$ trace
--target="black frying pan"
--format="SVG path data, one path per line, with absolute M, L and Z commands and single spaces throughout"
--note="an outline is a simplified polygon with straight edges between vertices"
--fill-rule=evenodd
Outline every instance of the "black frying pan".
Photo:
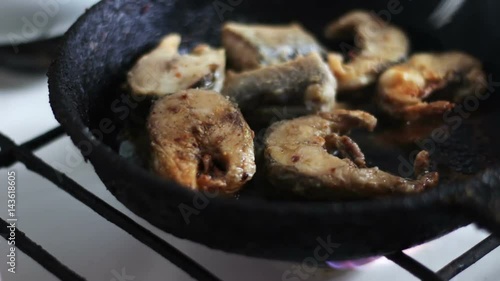
M 219 32 L 222 20 L 233 20 L 257 22 L 300 22 L 319 36 L 325 24 L 354 7 L 384 11 L 392 1 L 370 1 L 370 4 L 360 2 L 311 0 L 307 1 L 247 0 L 171 0 L 167 1 L 137 0 L 106 0 L 91 8 L 67 33 L 59 56 L 49 71 L 50 101 L 56 117 L 82 152 L 93 164 L 97 173 L 110 191 L 129 208 L 156 226 L 179 237 L 189 239 L 225 251 L 260 257 L 297 261 L 313 255 L 314 249 L 321 244 L 318 239 L 339 244 L 327 257 L 331 260 L 344 260 L 384 254 L 407 248 L 438 237 L 473 221 L 500 234 L 500 168 L 497 164 L 500 116 L 494 109 L 498 101 L 494 93 L 458 128 L 446 142 L 437 145 L 432 157 L 437 169 L 462 174 L 460 178 L 443 177 L 439 187 L 419 195 L 347 202 L 313 202 L 268 200 L 261 197 L 241 196 L 238 200 L 231 198 L 214 198 L 207 201 L 199 200 L 200 194 L 159 178 L 149 171 L 118 155 L 118 135 L 126 124 L 116 118 L 116 101 L 120 99 L 120 87 L 126 72 L 140 55 L 153 47 L 163 35 L 173 32 L 183 33 L 183 48 L 189 48 L 200 41 L 219 46 Z M 428 24 L 427 17 L 434 7 L 419 3 L 401 0 L 403 11 L 390 17 L 392 22 L 401 26 L 410 34 L 415 50 L 434 50 L 457 49 L 468 51 L 485 62 L 487 72 L 496 80 L 500 79 L 498 50 L 500 39 L 487 33 L 496 28 L 498 22 L 488 22 L 489 5 L 487 1 L 468 1 L 450 25 L 437 30 Z M 366 152 L 374 164 L 389 169 L 397 163 L 400 150 L 370 148 L 368 144 Z M 186 211 L 188 206 L 196 210 L 187 224 L 180 210 L 181 205 Z M 111 124 L 102 124 L 105 117 L 115 121 Z M 273 188 L 267 185 L 259 188 Z M 482 25 L 492 25 L 489 29 Z

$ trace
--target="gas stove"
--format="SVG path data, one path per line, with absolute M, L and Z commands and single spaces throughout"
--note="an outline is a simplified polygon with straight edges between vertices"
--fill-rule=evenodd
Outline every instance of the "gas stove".
M 9 272 L 8 255 L 11 250 L 5 239 L 0 239 L 0 264 L 1 280 L 10 281 L 38 280 L 43 281 L 63 280 L 144 281 L 173 280 L 194 280 L 191 276 L 195 270 L 199 280 L 213 280 L 201 277 L 207 271 L 220 280 L 284 280 L 337 281 L 418 280 L 412 273 L 428 280 L 444 280 L 457 274 L 452 280 L 498 280 L 500 269 L 497 265 L 500 257 L 499 241 L 472 225 L 460 229 L 441 238 L 417 247 L 371 261 L 342 263 L 332 262 L 309 273 L 293 274 L 294 270 L 301 269 L 300 264 L 251 258 L 222 252 L 188 241 L 174 237 L 154 227 L 128 210 L 111 195 L 96 175 L 92 166 L 84 161 L 78 150 L 58 126 L 48 103 L 47 79 L 43 73 L 22 74 L 3 69 L 0 73 L 0 103 L 3 107 L 3 117 L 0 121 L 0 156 L 1 209 L 0 214 L 2 221 L 8 221 L 7 190 L 8 172 L 15 172 L 16 190 L 16 274 Z M 59 169 L 57 163 L 74 163 L 59 170 L 67 176 L 53 173 L 51 169 L 41 169 L 47 165 Z M 14 149 L 6 138 L 23 145 Z M 112 214 L 124 214 L 119 216 L 106 214 L 108 207 L 116 209 Z M 8 238 L 9 233 L 2 226 L 1 235 Z M 94 202 L 90 196 L 95 196 L 103 202 Z M 18 161 L 33 165 L 28 169 Z M 32 164 L 38 158 L 43 161 Z M 442 279 L 433 273 L 438 272 Z

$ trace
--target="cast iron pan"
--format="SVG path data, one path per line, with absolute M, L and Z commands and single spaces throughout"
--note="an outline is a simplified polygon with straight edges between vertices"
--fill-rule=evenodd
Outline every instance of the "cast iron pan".
M 93 164 L 97 173 L 107 187 L 123 204 L 154 225 L 179 237 L 195 241 L 216 249 L 258 257 L 297 261 L 312 255 L 320 240 L 340 244 L 329 256 L 329 260 L 344 260 L 385 254 L 410 247 L 438 237 L 473 221 L 496 233 L 500 233 L 500 169 L 498 163 L 500 137 L 498 127 L 500 116 L 495 110 L 498 100 L 493 92 L 487 101 L 481 101 L 479 108 L 461 122 L 445 142 L 437 144 L 432 153 L 433 163 L 443 176 L 439 187 L 419 195 L 347 202 L 309 202 L 285 200 L 271 200 L 263 197 L 242 195 L 239 199 L 229 198 L 214 198 L 207 201 L 201 200 L 199 194 L 155 176 L 152 172 L 120 156 L 118 136 L 126 125 L 111 110 L 121 98 L 120 86 L 124 79 L 126 72 L 140 55 L 154 47 L 163 35 L 174 32 L 183 34 L 183 49 L 189 48 L 200 41 L 219 46 L 219 31 L 223 20 L 272 23 L 298 21 L 319 36 L 326 23 L 355 7 L 378 11 L 386 9 L 389 1 L 360 2 L 311 0 L 307 1 L 247 0 L 173 0 L 163 1 L 141 0 L 108 0 L 100 3 L 88 11 L 67 33 L 58 58 L 51 67 L 49 73 L 50 101 L 55 115 L 73 141 Z M 452 23 L 440 29 L 433 29 L 426 20 L 433 7 L 409 1 L 400 1 L 404 11 L 391 17 L 392 22 L 403 27 L 411 37 L 415 50 L 464 50 L 480 58 L 494 81 L 500 79 L 498 54 L 499 38 L 486 34 L 495 27 L 486 28 L 479 23 L 487 23 L 487 16 L 478 16 L 489 9 L 483 1 L 468 1 Z M 360 140 L 372 164 L 393 171 L 398 163 L 398 155 L 405 155 L 400 148 L 389 149 L 373 147 Z M 187 223 L 179 209 L 182 204 L 196 210 Z M 102 131 L 104 118 L 113 119 L 113 124 L 105 124 Z M 258 188 L 272 189 L 268 184 Z M 460 177 L 445 176 L 456 174 Z

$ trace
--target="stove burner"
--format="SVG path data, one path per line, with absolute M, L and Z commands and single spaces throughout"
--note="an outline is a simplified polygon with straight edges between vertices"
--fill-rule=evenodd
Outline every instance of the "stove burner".
M 326 261 L 327 265 L 335 269 L 348 270 L 357 268 L 372 262 L 380 258 L 381 257 L 371 257 L 373 258 L 358 259 L 360 260 L 344 261 L 337 262 L 331 261 Z

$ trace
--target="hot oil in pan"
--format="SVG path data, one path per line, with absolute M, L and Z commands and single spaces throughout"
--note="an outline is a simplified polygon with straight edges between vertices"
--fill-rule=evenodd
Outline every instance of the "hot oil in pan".
M 497 115 L 477 112 L 465 118 L 452 112 L 436 120 L 410 124 L 388 125 L 384 118 L 379 118 L 379 126 L 373 134 L 357 131 L 352 133 L 352 137 L 359 145 L 364 152 L 369 166 L 377 166 L 394 174 L 404 177 L 412 177 L 413 162 L 417 153 L 422 150 L 428 151 L 431 158 L 431 170 L 439 172 L 441 184 L 442 183 L 468 178 L 485 169 L 498 161 L 499 149 L 494 140 L 498 139 L 499 132 L 492 128 L 492 124 L 498 123 L 494 119 L 498 119 Z
M 122 128 L 117 136 L 117 150 L 120 155 L 129 161 L 137 165 L 146 169 L 150 169 L 149 165 L 151 160 L 150 141 L 146 126 L 146 122 L 153 100 L 150 99 L 140 102 L 138 107 L 133 110 L 127 119 L 123 120 L 122 124 Z
M 369 167 L 377 166 L 381 169 L 402 177 L 413 178 L 413 164 L 414 158 L 419 151 L 426 150 L 431 154 L 431 170 L 439 172 L 441 184 L 470 177 L 498 161 L 500 154 L 500 149 L 494 142 L 500 133 L 495 127 L 497 115 L 477 112 L 466 118 L 451 114 L 439 120 L 408 124 L 398 123 L 378 111 L 373 104 L 354 100 L 349 100 L 350 107 L 367 111 L 378 117 L 378 124 L 375 132 L 368 132 L 361 130 L 355 130 L 349 135 L 360 147 L 364 153 Z M 307 113 L 306 109 L 295 107 L 271 107 L 258 110 L 254 114 L 248 113 L 245 117 L 256 134 L 256 154 L 258 168 L 255 177 L 234 197 L 249 196 L 277 200 L 301 200 L 292 195 L 283 193 L 273 187 L 266 179 L 261 156 L 262 142 L 266 128 L 270 123 L 303 115 Z M 118 150 L 121 156 L 146 169 L 150 169 L 150 143 L 145 125 L 148 112 L 152 101 L 144 101 L 123 124 L 123 128 L 117 138 Z

